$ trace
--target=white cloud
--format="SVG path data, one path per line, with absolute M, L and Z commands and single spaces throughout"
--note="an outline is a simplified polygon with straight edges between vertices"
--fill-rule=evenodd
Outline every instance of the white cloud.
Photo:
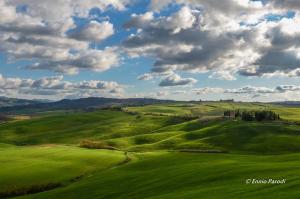
M 128 22 L 131 28 L 136 28 L 137 32 L 129 37 L 124 41 L 123 45 L 127 53 L 132 56 L 150 56 L 156 58 L 152 71 L 157 73 L 169 71 L 184 71 L 195 72 L 212 71 L 211 78 L 234 80 L 237 75 L 250 76 L 282 75 L 289 76 L 299 76 L 300 56 L 299 52 L 300 48 L 300 38 L 299 19 L 300 7 L 298 1 L 287 1 L 283 2 L 275 0 L 271 0 L 265 4 L 260 1 L 240 0 L 225 0 L 221 1 L 201 0 L 160 0 L 162 1 L 152 0 L 149 8 L 159 13 L 161 9 L 167 8 L 168 4 L 181 4 L 182 8 L 178 11 L 167 16 L 154 16 L 151 11 L 151 18 L 148 20 L 142 20 L 146 14 L 136 15 Z M 288 11 L 295 11 L 296 16 L 288 15 Z
M 178 86 L 191 85 L 196 83 L 197 81 L 196 79 L 192 78 L 183 78 L 176 74 L 171 74 L 173 75 L 168 76 L 159 83 L 159 86 L 164 87 L 174 86 Z
M 260 87 L 251 86 L 247 86 L 236 89 L 227 89 L 226 88 L 225 93 L 243 96 L 249 96 L 253 98 L 256 98 L 265 96 L 269 96 L 269 101 L 271 101 L 275 99 L 278 101 L 283 99 L 286 100 L 295 100 L 299 99 L 300 91 L 300 86 L 294 85 L 279 85 L 274 88 Z M 299 97 L 292 99 L 291 96 L 295 96 L 295 95 Z
M 169 4 L 173 2 L 173 0 L 152 0 L 150 4 L 150 9 L 155 10 L 153 11 L 158 11 L 160 10 Z
M 177 95 L 185 94 L 187 92 L 182 90 L 176 90 L 178 91 L 173 91 L 172 94 Z
M 141 74 L 143 75 L 138 76 L 138 80 L 150 80 L 154 78 L 154 76 L 153 75 L 149 73 L 144 73 L 146 74 Z
M 158 91 L 157 93 L 156 91 L 156 96 L 159 97 L 163 97 L 168 95 L 168 92 L 166 91 Z
M 226 93 L 239 94 L 267 94 L 274 93 L 277 91 L 274 89 L 272 89 L 264 87 L 263 87 L 246 86 L 241 88 L 235 89 L 228 89 L 224 92 Z
M 96 21 L 92 21 L 90 22 L 78 31 L 76 31 L 70 35 L 73 38 L 80 40 L 87 41 L 91 41 L 98 42 L 103 40 L 114 34 L 114 31 L 113 24 L 107 21 L 104 21 L 100 23 Z
M 213 87 L 207 87 L 203 88 L 198 88 L 191 90 L 198 95 L 213 94 L 219 93 L 223 93 L 224 91 L 224 89 L 223 88 Z
M 196 17 L 192 14 L 192 10 L 188 7 L 184 6 L 186 7 L 183 7 L 176 13 L 174 15 L 169 17 L 164 20 L 161 21 L 163 27 L 166 27 L 173 30 L 173 33 L 177 33 L 181 31 L 182 30 L 187 29 L 192 27 L 196 20 Z
M 55 99 L 63 98 L 69 96 L 82 96 L 86 95 L 93 96 L 91 95 L 108 96 L 118 94 L 122 94 L 125 86 L 112 81 L 107 81 L 93 80 L 77 82 L 64 81 L 62 76 L 44 77 L 36 80 L 30 79 L 15 78 L 11 78 L 5 77 L 0 74 L 0 89 L 2 94 L 13 97 L 21 95 L 25 95 L 29 98 L 39 98 L 42 96 L 47 95 Z
M 28 66 L 28 68 L 33 69 L 46 69 L 53 70 L 57 72 L 65 73 L 70 74 L 77 74 L 79 70 L 92 70 L 98 72 L 105 71 L 119 64 L 119 58 L 118 53 L 115 48 L 107 48 L 103 50 L 95 50 L 91 49 L 85 50 L 81 50 L 71 55 L 57 61 L 53 60 L 37 62 Z
M 125 28 L 129 28 L 136 27 L 140 28 L 143 27 L 151 22 L 154 18 L 153 13 L 151 12 L 147 12 L 145 13 L 140 15 L 134 14 L 131 15 L 131 19 L 127 22 L 124 25 Z
M 32 66 L 27 68 L 35 68 L 51 70 L 64 73 L 76 73 L 81 69 L 91 70 L 100 72 L 106 70 L 118 64 L 120 54 L 116 52 L 116 48 L 107 48 L 103 50 L 89 49 L 91 43 L 102 41 L 114 34 L 113 24 L 108 21 L 91 21 L 82 26 L 77 27 L 73 19 L 75 16 L 85 18 L 89 21 L 88 14 L 91 8 L 98 8 L 103 11 L 107 9 L 111 9 L 124 10 L 129 1 L 125 0 L 46 0 L 42 2 L 37 0 L 13 0 L 9 1 L 0 1 L 0 51 L 6 54 L 11 62 L 19 60 L 34 60 L 36 63 Z M 18 11 L 19 7 L 24 7 L 22 11 Z
M 300 91 L 300 86 L 292 85 L 279 85 L 281 86 L 277 86 L 276 89 L 278 92 L 282 92 L 295 91 Z

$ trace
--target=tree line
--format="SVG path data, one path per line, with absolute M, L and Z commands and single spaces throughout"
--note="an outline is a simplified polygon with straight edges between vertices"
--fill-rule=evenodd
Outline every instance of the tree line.
M 239 109 L 237 110 L 225 110 L 224 113 L 224 117 L 235 118 L 239 118 L 245 121 L 269 121 L 280 120 L 280 116 L 274 112 L 272 111 L 263 110 L 253 111 L 240 111 Z

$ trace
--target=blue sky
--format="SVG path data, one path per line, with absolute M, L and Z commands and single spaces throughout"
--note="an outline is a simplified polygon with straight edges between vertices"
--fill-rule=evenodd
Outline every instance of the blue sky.
M 221 2 L 204 0 L 198 1 L 164 0 L 130 1 L 118 0 L 114 1 L 90 0 L 61 1 L 13 0 L 14 1 L 0 3 L 0 45 L 0 96 L 34 99 L 49 99 L 76 98 L 93 96 L 104 97 L 144 97 L 186 100 L 207 100 L 232 99 L 246 101 L 263 101 L 300 100 L 300 43 L 296 42 L 300 34 L 300 28 L 295 28 L 300 21 L 298 4 L 273 0 L 266 1 L 228 0 Z

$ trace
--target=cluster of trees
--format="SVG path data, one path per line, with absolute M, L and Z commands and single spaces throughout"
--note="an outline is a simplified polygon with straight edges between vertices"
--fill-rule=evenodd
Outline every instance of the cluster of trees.
M 239 109 L 237 110 L 228 110 L 224 111 L 224 115 L 225 117 L 234 118 L 240 118 L 245 121 L 255 121 L 253 120 L 259 121 L 263 121 L 267 120 L 271 121 L 276 120 L 280 120 L 280 116 L 274 112 L 272 111 L 263 110 L 255 111 L 240 111 Z
M 239 109 L 237 110 L 228 110 L 224 111 L 224 116 L 227 117 L 232 118 L 236 118 L 241 117 L 241 114 Z

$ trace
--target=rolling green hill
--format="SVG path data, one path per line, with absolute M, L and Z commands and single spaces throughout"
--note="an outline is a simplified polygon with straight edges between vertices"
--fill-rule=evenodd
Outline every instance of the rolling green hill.
M 225 110 L 234 110 L 238 109 L 243 110 L 272 110 L 279 114 L 283 119 L 287 120 L 296 121 L 300 121 L 300 107 L 294 107 L 278 105 L 274 104 L 258 103 L 234 102 L 200 102 L 196 103 L 181 104 L 183 103 L 170 104 L 152 105 L 136 107 L 131 107 L 125 108 L 129 111 L 141 113 L 146 114 L 154 114 L 177 115 L 196 115 L 200 117 L 217 116 L 222 115 Z
M 142 198 L 149 199 L 181 199 L 214 198 L 218 199 L 235 198 L 254 198 L 269 199 L 278 198 L 283 199 L 298 198 L 300 192 L 298 188 L 300 181 L 299 175 L 300 163 L 300 154 L 275 156 L 264 156 L 225 154 L 201 154 L 156 152 L 152 153 L 136 154 L 137 160 L 126 165 L 109 170 L 109 171 L 97 173 L 93 176 L 64 188 L 20 198 L 25 199 L 41 199 L 64 198 L 68 199 L 81 198 L 94 199 L 92 198 L 105 199 L 109 198 L 120 199 L 138 199 Z M 286 179 L 286 184 L 246 184 L 246 179 Z
M 82 139 L 87 138 L 99 139 L 112 138 L 148 133 L 154 130 L 162 127 L 172 122 L 168 117 L 149 116 L 138 118 L 134 115 L 132 115 L 118 111 L 98 111 L 96 112 L 90 112 L 60 113 L 49 116 L 42 117 L 38 117 L 34 119 L 7 123 L 0 126 L 0 142 L 19 145 L 41 144 L 54 143 L 67 143 L 78 144 Z
M 41 191 L 62 186 L 69 183 L 79 177 L 82 177 L 96 171 L 103 170 L 120 163 L 126 158 L 122 152 L 102 150 L 91 150 L 75 147 L 68 146 L 50 145 L 41 146 L 19 147 L 1 144 L 0 147 L 0 160 L 1 164 L 0 175 L 0 196 L 13 196 L 28 192 Z
M 80 111 L 61 111 L 45 112 L 34 115 L 31 119 L 25 119 L 21 121 L 10 121 L 0 125 L 0 160 L 2 168 L 0 172 L 0 194 L 25 195 L 20 198 L 127 198 L 234 198 L 275 198 L 279 193 L 280 198 L 294 198 L 300 194 L 296 191 L 291 192 L 300 182 L 299 172 L 300 144 L 300 108 L 257 103 L 242 103 L 207 102 L 190 104 L 176 103 L 135 107 L 126 107 L 121 110 L 98 110 L 90 112 Z M 248 122 L 231 118 L 223 118 L 223 112 L 230 109 L 251 110 L 272 110 L 279 114 L 284 119 L 280 121 Z M 288 182 L 282 185 L 264 184 L 244 184 L 247 178 L 285 178 Z M 114 150 L 96 149 L 87 149 L 80 147 L 83 141 L 97 144 L 102 143 Z M 46 192 L 28 195 L 28 193 L 42 192 Z
M 72 144 L 77 145 L 82 141 L 87 139 L 104 141 L 109 145 L 123 150 L 136 151 L 159 150 L 193 149 L 202 150 L 217 150 L 229 152 L 270 153 L 275 154 L 293 152 L 300 152 L 300 126 L 279 121 L 277 122 L 248 122 L 235 120 L 221 119 L 220 118 L 207 120 L 197 119 L 193 119 L 186 121 L 167 116 L 147 115 L 149 114 L 134 115 L 119 111 L 106 111 L 67 113 L 41 117 L 33 119 L 7 123 L 0 126 L 0 142 L 5 143 L 19 145 L 54 144 Z
M 108 140 L 108 142 L 115 146 L 124 147 L 128 150 L 135 151 L 143 151 L 159 149 L 186 149 L 209 150 L 218 150 L 227 152 L 244 153 L 276 154 L 294 152 L 300 152 L 300 126 L 294 125 L 284 124 L 280 122 L 266 122 L 262 123 L 256 122 L 231 121 L 211 122 L 202 124 L 197 121 L 188 122 L 184 125 L 176 125 L 160 129 L 150 134 L 133 136 Z

